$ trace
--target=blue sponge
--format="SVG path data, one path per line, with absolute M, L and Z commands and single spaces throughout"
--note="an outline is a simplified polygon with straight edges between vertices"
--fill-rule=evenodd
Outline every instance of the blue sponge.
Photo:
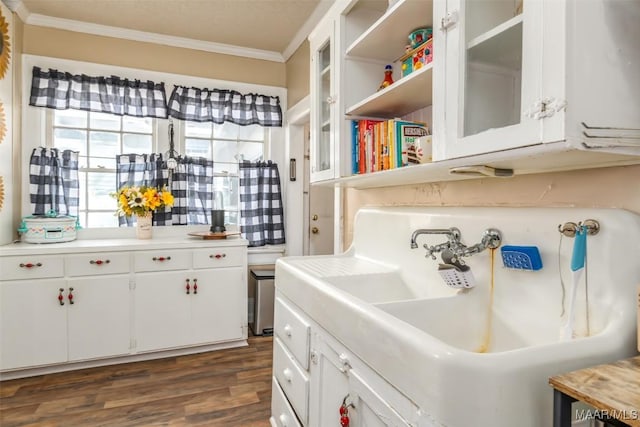
M 506 268 L 536 271 L 542 269 L 542 262 L 538 248 L 535 246 L 511 246 L 507 245 L 501 247 L 501 254 L 503 261 L 503 263 Z

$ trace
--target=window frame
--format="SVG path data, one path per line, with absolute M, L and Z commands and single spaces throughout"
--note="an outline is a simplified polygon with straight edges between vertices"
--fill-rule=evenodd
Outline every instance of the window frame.
M 225 211 L 225 222 L 239 229 L 240 225 L 240 213 L 239 168 L 234 172 L 215 172 L 215 166 L 216 162 L 213 158 L 214 154 L 214 141 L 228 141 L 237 143 L 242 142 L 247 142 L 258 143 L 261 141 L 240 138 L 240 136 L 234 139 L 230 138 L 214 137 L 214 126 L 219 124 L 212 123 L 210 138 L 198 136 L 186 136 L 187 121 L 179 120 L 174 120 L 174 129 L 176 129 L 177 148 L 178 152 L 186 154 L 186 147 L 187 139 L 192 139 L 208 141 L 211 155 L 208 159 L 214 161 L 214 192 L 213 209 L 219 209 L 216 205 L 216 178 L 231 178 L 237 180 L 238 193 L 233 205 L 235 210 L 228 209 L 229 203 L 225 202 L 223 208 Z M 263 145 L 262 156 L 263 160 L 271 160 L 269 154 L 271 150 L 272 133 L 270 127 L 263 127 L 263 138 L 261 142 Z M 235 212 L 236 222 L 231 221 L 230 211 Z M 229 124 L 242 128 L 242 126 L 230 123 Z M 233 164 L 229 162 L 219 162 L 226 164 Z M 234 163 L 239 165 L 239 159 Z M 175 127 L 176 122 L 181 124 Z
M 45 109 L 43 112 L 44 116 L 45 130 L 45 146 L 48 148 L 54 148 L 54 139 L 55 129 L 66 129 L 79 130 L 87 133 L 86 147 L 87 151 L 87 167 L 79 167 L 78 172 L 80 176 L 80 182 L 84 184 L 84 189 L 81 184 L 79 197 L 81 201 L 78 211 L 79 220 L 82 227 L 100 229 L 111 228 L 113 227 L 89 227 L 89 217 L 91 213 L 109 213 L 113 214 L 115 211 L 115 200 L 113 206 L 103 209 L 89 209 L 89 192 L 88 177 L 90 173 L 112 173 L 114 185 L 113 191 L 118 190 L 115 188 L 116 178 L 116 168 L 110 168 L 98 165 L 94 167 L 90 166 L 90 143 L 89 145 L 90 132 L 100 132 L 115 133 L 119 134 L 120 151 L 122 151 L 124 142 L 123 134 L 150 135 L 146 133 L 138 132 L 124 131 L 123 120 L 125 116 L 112 115 L 120 119 L 120 128 L 118 131 L 91 127 L 91 114 L 109 114 L 96 112 L 80 110 L 87 114 L 86 118 L 86 127 L 66 126 L 55 126 L 55 114 L 59 111 L 66 111 L 68 110 Z M 151 152 L 158 152 L 159 141 L 158 140 L 158 131 L 159 119 L 150 117 L 152 121 L 151 132 L 152 143 Z M 83 201 L 84 197 L 84 209 L 82 209 Z M 117 227 L 117 220 L 114 226 Z
M 235 90 L 244 93 L 260 93 L 266 95 L 279 97 L 286 117 L 287 89 L 283 86 L 219 79 L 172 72 L 160 69 L 145 69 L 80 60 L 76 60 L 30 54 L 22 54 L 22 68 L 19 74 L 21 95 L 20 122 L 21 135 L 15 156 L 19 161 L 19 170 L 16 174 L 20 183 L 15 187 L 19 195 L 19 201 L 14 212 L 17 218 L 31 215 L 29 164 L 33 149 L 46 144 L 46 134 L 45 113 L 49 109 L 29 106 L 33 67 L 52 68 L 75 74 L 100 75 L 117 75 L 124 78 L 164 82 L 168 97 L 174 85 Z M 287 141 L 286 120 L 281 127 L 270 128 L 270 142 L 265 148 L 265 159 L 271 160 L 282 166 L 286 164 L 290 155 Z M 130 227 L 92 227 L 79 230 L 78 239 L 99 239 L 132 238 L 136 231 Z M 168 237 L 184 236 L 185 232 L 200 232 L 208 230 L 209 226 L 199 225 L 190 225 L 182 227 L 158 227 L 155 234 Z M 169 120 L 157 119 L 157 152 L 166 155 L 169 151 L 168 128 Z M 176 150 L 183 154 L 178 133 L 182 120 L 174 120 Z M 301 203 L 302 197 L 295 195 L 294 200 L 282 199 L 294 205 Z M 288 180 L 283 178 L 283 197 L 288 191 Z

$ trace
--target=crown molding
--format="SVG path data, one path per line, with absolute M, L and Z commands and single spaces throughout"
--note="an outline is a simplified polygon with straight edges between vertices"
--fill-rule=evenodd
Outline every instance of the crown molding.
M 17 14 L 20 19 L 21 19 L 24 23 L 29 15 L 29 11 L 21 0 L 2 0 L 5 5 L 13 12 Z
M 287 61 L 304 42 L 312 30 L 332 6 L 336 0 L 321 0 L 312 13 L 295 35 L 283 52 L 270 51 L 212 42 L 122 28 L 66 19 L 31 13 L 24 4 L 22 0 L 1 0 L 11 11 L 17 14 L 25 24 L 54 28 L 72 31 L 135 41 L 146 42 L 209 52 L 264 60 L 282 63 Z
M 288 61 L 289 59 L 304 42 L 308 37 L 313 28 L 317 25 L 331 7 L 334 1 L 320 0 L 318 4 L 312 13 L 295 35 L 283 52 L 282 55 L 285 61 Z
M 25 22 L 30 25 L 47 27 L 122 39 L 159 44 L 170 46 L 204 51 L 209 52 L 277 62 L 281 63 L 285 62 L 283 55 L 278 52 L 250 48 L 173 36 L 103 25 L 36 14 L 29 14 Z

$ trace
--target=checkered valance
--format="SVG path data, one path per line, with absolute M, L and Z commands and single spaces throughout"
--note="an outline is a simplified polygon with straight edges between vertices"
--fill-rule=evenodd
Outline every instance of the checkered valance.
M 52 69 L 44 71 L 38 67 L 34 67 L 32 73 L 32 85 L 29 105 L 57 109 L 74 109 L 140 117 L 146 117 L 167 118 L 166 97 L 164 83 L 124 79 L 116 76 L 104 77 L 92 77 L 84 75 L 76 75 Z
M 227 90 L 190 88 L 182 86 L 175 86 L 169 100 L 169 115 L 177 119 L 201 122 L 212 122 L 218 124 L 228 122 L 243 126 L 258 124 L 267 127 L 282 127 L 282 112 L 279 97 L 254 94 L 241 94 L 237 91 Z

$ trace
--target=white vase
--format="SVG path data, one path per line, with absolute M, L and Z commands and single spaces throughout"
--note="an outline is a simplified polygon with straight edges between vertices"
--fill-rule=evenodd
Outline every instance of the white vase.
M 139 239 L 152 239 L 152 212 L 148 212 L 143 215 L 137 215 L 136 220 L 136 237 Z

